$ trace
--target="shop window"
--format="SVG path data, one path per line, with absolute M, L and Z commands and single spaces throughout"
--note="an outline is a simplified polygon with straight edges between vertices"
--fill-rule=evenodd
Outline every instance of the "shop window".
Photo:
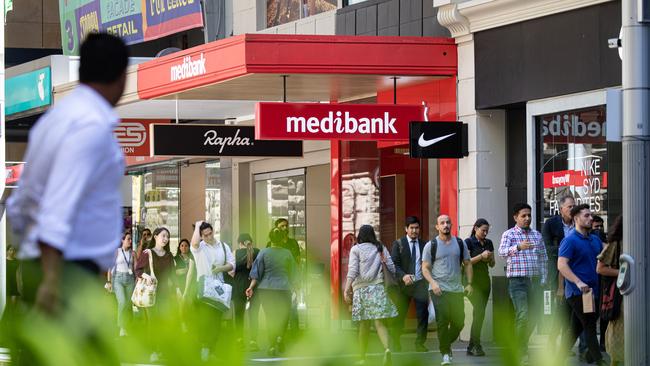
M 574 196 L 577 204 L 588 204 L 593 213 L 602 217 L 607 228 L 608 220 L 613 220 L 609 208 L 609 198 L 610 169 L 608 149 L 606 138 L 606 107 L 602 105 L 593 107 L 565 111 L 537 116 L 536 120 L 541 154 L 541 168 L 538 173 L 538 183 L 541 188 L 538 193 L 543 204 L 542 221 L 559 213 L 559 200 L 566 195 Z
M 221 190 L 220 161 L 210 162 L 205 164 L 206 170 L 206 190 L 205 199 L 206 211 L 205 215 L 206 221 L 212 225 L 215 238 L 221 241 Z
M 266 5 L 266 24 L 269 28 L 318 14 L 324 12 L 337 9 L 337 0 L 267 0 Z
M 133 216 L 134 226 L 138 228 L 138 235 L 144 228 L 149 228 L 152 232 L 159 227 L 164 227 L 168 229 L 170 233 L 170 245 L 172 252 L 175 252 L 178 245 L 179 231 L 179 201 L 180 193 L 179 170 L 177 165 L 170 165 L 149 171 L 133 176 L 132 186 L 133 196 Z M 140 239 L 136 233 L 134 233 L 134 242 Z

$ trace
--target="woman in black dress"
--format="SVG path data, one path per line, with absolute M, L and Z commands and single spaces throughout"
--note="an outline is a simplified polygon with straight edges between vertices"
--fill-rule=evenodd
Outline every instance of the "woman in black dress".
M 245 310 L 247 299 L 245 292 L 249 286 L 251 281 L 249 277 L 253 263 L 259 253 L 259 249 L 254 247 L 251 236 L 247 233 L 241 233 L 238 238 L 239 249 L 235 252 L 236 267 L 233 284 L 233 291 L 232 300 L 234 305 L 235 319 L 235 324 L 237 335 L 237 343 L 243 348 L 245 344 L 243 336 L 244 318 Z M 250 335 L 249 346 L 251 350 L 259 350 L 257 343 L 257 322 L 259 310 L 257 305 L 255 308 L 251 306 L 249 313 L 249 319 Z
M 472 283 L 473 291 L 469 298 L 473 308 L 473 320 L 471 328 L 470 341 L 467 350 L 467 355 L 478 356 L 486 355 L 482 348 L 480 339 L 485 313 L 487 303 L 491 289 L 491 283 L 489 271 L 489 267 L 494 267 L 495 263 L 493 242 L 487 238 L 489 230 L 489 224 L 486 219 L 479 218 L 475 223 L 472 229 L 471 236 L 465 240 L 470 254 L 474 274 Z

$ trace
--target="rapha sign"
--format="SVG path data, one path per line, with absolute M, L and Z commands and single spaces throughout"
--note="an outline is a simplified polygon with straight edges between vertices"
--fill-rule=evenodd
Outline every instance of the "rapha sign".
M 313 140 L 344 140 L 407 141 L 409 136 L 409 121 L 422 119 L 424 107 L 416 105 L 352 104 L 287 103 L 268 103 L 262 102 L 257 104 L 255 132 L 258 139 Z
M 255 140 L 254 126 L 233 126 L 194 124 L 173 124 L 159 125 L 155 124 L 150 127 L 153 140 L 153 156 L 172 156 L 181 157 L 185 156 L 202 157 L 228 156 L 273 157 L 303 157 L 302 141 L 273 141 Z

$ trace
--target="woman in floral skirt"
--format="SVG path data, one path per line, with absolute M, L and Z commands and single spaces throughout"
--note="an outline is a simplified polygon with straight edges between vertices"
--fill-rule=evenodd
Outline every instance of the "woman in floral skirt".
M 344 295 L 345 301 L 352 304 L 352 320 L 359 322 L 359 338 L 361 349 L 361 357 L 360 364 L 364 364 L 371 321 L 374 321 L 375 328 L 382 344 L 385 348 L 383 365 L 391 365 L 391 352 L 389 348 L 389 339 L 385 319 L 396 317 L 398 314 L 396 306 L 390 300 L 384 287 L 382 262 L 386 263 L 387 268 L 394 273 L 395 268 L 388 251 L 382 244 L 377 241 L 373 227 L 369 225 L 364 225 L 360 228 L 357 240 L 358 245 L 353 246 L 350 252 L 347 280 Z

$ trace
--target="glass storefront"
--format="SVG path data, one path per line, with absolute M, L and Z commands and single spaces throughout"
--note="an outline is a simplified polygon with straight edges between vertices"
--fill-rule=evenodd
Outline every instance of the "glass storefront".
M 620 172 L 620 143 L 608 143 L 606 133 L 606 105 L 565 111 L 537 116 L 535 121 L 537 126 L 540 156 L 538 158 L 541 169 L 538 173 L 538 196 L 541 203 L 540 226 L 549 217 L 559 214 L 559 200 L 564 196 L 569 195 L 574 197 L 577 204 L 588 204 L 594 214 L 603 217 L 606 228 L 621 211 Z
M 134 231 L 134 244 L 139 240 L 139 235 L 144 228 L 149 228 L 152 232 L 159 227 L 166 227 L 170 232 L 170 247 L 174 253 L 178 245 L 179 231 L 179 205 L 180 193 L 179 168 L 176 164 L 153 168 L 132 176 L 133 208 L 133 227 L 138 229 Z

